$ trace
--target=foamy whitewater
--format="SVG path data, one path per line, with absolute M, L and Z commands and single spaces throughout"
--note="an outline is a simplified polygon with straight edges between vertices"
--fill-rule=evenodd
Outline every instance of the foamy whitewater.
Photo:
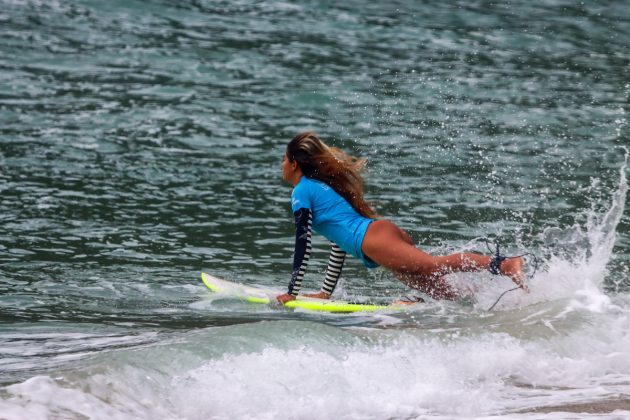
M 54 374 L 37 375 L 1 389 L 0 418 L 13 420 L 63 418 L 121 419 L 271 419 L 282 418 L 303 419 L 326 418 L 367 419 L 402 418 L 590 418 L 630 418 L 630 294 L 604 292 L 603 285 L 615 239 L 615 229 L 623 213 L 628 187 L 625 174 L 628 154 L 621 170 L 618 186 L 603 214 L 588 213 L 587 224 L 553 233 L 554 243 L 535 253 L 548 256 L 529 283 L 531 293 L 512 292 L 505 295 L 492 313 L 485 310 L 497 298 L 497 287 L 478 280 L 476 302 L 469 304 L 431 302 L 406 314 L 322 315 L 272 320 L 155 335 L 64 334 L 58 337 L 75 347 L 72 355 L 56 356 L 52 345 L 49 357 L 76 358 L 76 362 Z M 190 305 L 211 312 L 214 304 L 199 286 L 194 289 L 200 300 Z M 580 243 L 571 257 L 554 255 L 554 250 Z M 29 350 L 15 344 L 16 360 Z M 111 347 L 91 356 L 89 346 Z M 53 342 L 55 332 L 38 337 Z M 135 341 L 133 349 L 115 348 Z M 542 243 L 551 233 L 541 232 Z M 269 316 L 270 308 L 258 313 Z

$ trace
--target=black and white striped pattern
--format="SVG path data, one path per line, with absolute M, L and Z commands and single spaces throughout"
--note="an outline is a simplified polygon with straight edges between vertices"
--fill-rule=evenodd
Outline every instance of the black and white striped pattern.
M 325 279 L 321 291 L 331 295 L 335 288 L 341 275 L 342 268 L 345 260 L 346 252 L 333 242 L 331 242 L 332 247 L 326 271 Z
M 298 295 L 299 290 L 301 289 L 302 281 L 305 275 L 312 247 L 311 243 L 312 231 L 312 212 L 307 209 L 300 209 L 296 214 L 296 241 L 292 277 L 289 287 L 288 293 L 294 295 Z

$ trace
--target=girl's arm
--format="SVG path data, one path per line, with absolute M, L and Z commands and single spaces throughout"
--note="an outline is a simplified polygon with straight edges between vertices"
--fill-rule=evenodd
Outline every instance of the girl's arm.
M 301 208 L 294 213 L 295 221 L 295 247 L 291 280 L 288 287 L 288 295 L 297 296 L 301 286 L 306 270 L 310 256 L 311 248 L 312 224 L 312 213 L 310 209 L 305 208 Z
M 341 275 L 342 270 L 346 255 L 346 252 L 333 242 L 331 242 L 332 247 L 329 259 L 324 282 L 321 291 L 328 294 L 330 296 L 333 292 Z
M 306 294 L 303 296 L 325 299 L 330 298 L 337 284 L 341 274 L 346 255 L 346 252 L 333 242 L 331 242 L 332 249 L 330 254 L 324 282 L 320 291 L 320 292 L 312 294 Z

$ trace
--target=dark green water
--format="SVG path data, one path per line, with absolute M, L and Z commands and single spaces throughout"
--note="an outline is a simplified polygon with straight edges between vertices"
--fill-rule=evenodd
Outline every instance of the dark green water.
M 418 348 L 433 356 L 467 348 L 503 357 L 537 348 L 550 365 L 557 358 L 581 363 L 587 356 L 566 352 L 567 340 L 589 341 L 600 357 L 625 348 L 629 314 L 630 221 L 625 183 L 630 89 L 630 7 L 626 1 L 446 2 L 375 2 L 71 1 L 0 1 L 0 383 L 0 413 L 12 419 L 32 416 L 81 418 L 80 399 L 95 397 L 109 402 L 89 402 L 94 418 L 243 418 L 255 414 L 282 419 L 287 401 L 274 396 L 296 386 L 288 380 L 279 389 L 253 374 L 276 376 L 286 358 L 315 378 L 298 392 L 306 406 L 318 407 L 319 386 L 332 376 L 328 369 L 310 371 L 306 358 L 337 372 L 351 384 L 334 383 L 322 417 L 397 418 L 499 415 L 576 401 L 558 391 L 545 400 L 528 394 L 522 386 L 543 382 L 550 387 L 576 387 L 586 400 L 608 401 L 595 388 L 627 398 L 630 367 L 624 362 L 596 366 L 623 379 L 613 386 L 589 368 L 559 363 L 557 372 L 579 371 L 564 382 L 547 378 L 548 369 L 541 365 L 529 375 L 519 370 L 523 359 L 492 368 L 481 363 L 478 371 L 464 372 L 448 359 L 424 359 Z M 289 280 L 293 242 L 290 187 L 280 181 L 280 162 L 289 138 L 308 129 L 349 152 L 369 158 L 366 193 L 380 214 L 406 229 L 421 248 L 435 253 L 486 249 L 480 238 L 498 235 L 510 252 L 533 251 L 543 262 L 529 297 L 511 297 L 489 325 L 484 310 L 510 283 L 493 288 L 490 277 L 462 279 L 486 285 L 477 304 L 433 304 L 416 314 L 391 318 L 322 316 L 212 302 L 198 279 L 201 270 L 232 280 L 283 288 Z M 357 261 L 348 261 L 338 297 L 399 297 L 407 291 L 387 272 L 368 273 Z M 403 396 L 423 375 L 395 380 L 397 353 L 423 374 L 438 366 L 452 372 L 454 383 L 436 381 L 430 391 L 414 388 L 409 401 Z M 190 380 L 199 386 L 224 388 L 226 405 L 181 402 Z M 310 289 L 320 287 L 328 248 L 319 238 L 307 278 Z M 161 371 L 143 398 L 159 408 L 127 402 L 140 382 L 126 368 L 142 378 Z M 66 407 L 36 400 L 38 394 L 76 391 Z M 385 391 L 353 382 L 390 387 L 393 409 L 369 405 Z M 241 375 L 242 388 L 209 379 L 215 373 Z M 112 394 L 82 391 L 105 377 Z M 592 338 L 594 316 L 612 336 Z M 430 332 L 465 332 L 433 343 Z M 515 397 L 504 385 L 515 385 L 520 404 L 496 403 Z M 464 400 L 471 388 L 482 393 L 477 405 Z M 325 357 L 330 349 L 348 364 Z M 370 370 L 381 363 L 387 378 Z M 310 411 L 297 411 L 294 418 L 310 418 Z M 559 318 L 568 323 L 545 330 Z M 473 383 L 459 392 L 455 383 Z M 366 372 L 350 382 L 351 372 Z M 248 363 L 269 368 L 256 372 Z

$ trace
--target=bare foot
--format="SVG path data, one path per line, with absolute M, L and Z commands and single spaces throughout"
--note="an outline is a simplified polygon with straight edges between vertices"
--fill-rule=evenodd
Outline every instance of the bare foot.
M 525 291 L 529 293 L 529 289 L 524 283 L 524 277 L 522 269 L 524 264 L 524 260 L 521 256 L 516 258 L 509 258 L 502 262 L 500 269 L 501 274 L 510 277 L 514 283 Z

